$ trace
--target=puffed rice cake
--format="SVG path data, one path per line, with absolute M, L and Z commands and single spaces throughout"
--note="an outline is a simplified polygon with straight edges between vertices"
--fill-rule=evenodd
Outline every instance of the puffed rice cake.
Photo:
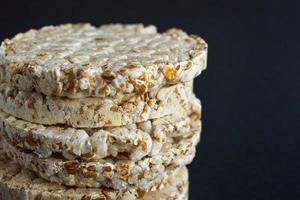
M 80 23 L 45 27 L 18 34 L 11 39 L 5 39 L 0 46 L 0 199 L 11 200 L 135 200 L 188 200 L 188 175 L 186 167 L 194 158 L 201 131 L 201 104 L 193 92 L 193 79 L 206 69 L 207 61 L 207 43 L 197 35 L 190 35 L 179 29 L 172 28 L 160 34 L 153 25 L 146 26 L 139 24 L 111 24 L 95 27 L 87 23 Z
M 0 163 L 0 199 L 7 200 L 82 200 L 133 200 L 137 199 L 142 200 L 187 200 L 188 194 L 188 173 L 186 167 L 170 170 L 163 181 L 152 188 L 152 191 L 146 192 L 132 188 L 128 188 L 125 190 L 115 190 L 107 188 L 77 188 L 64 186 L 46 181 L 36 176 L 33 172 L 23 168 L 17 164 L 5 158 L 1 158 Z
M 189 109 L 189 103 L 193 96 L 191 82 L 186 82 L 160 88 L 155 94 L 145 93 L 147 94 L 131 96 L 131 98 L 119 100 L 109 97 L 99 98 L 90 98 L 72 99 L 49 96 L 34 92 L 21 91 L 4 83 L 0 84 L 0 108 L 6 112 L 27 121 L 48 125 L 64 124 L 74 127 L 86 127 L 90 128 L 97 127 L 109 127 L 120 126 L 149 120 L 175 113 L 178 115 L 184 115 L 185 111 Z
M 140 24 L 123 25 L 119 24 L 113 24 L 96 27 L 89 24 L 66 24 L 57 26 L 47 26 L 37 30 L 30 30 L 24 33 L 17 34 L 14 38 L 3 40 L 0 49 L 0 80 L 15 86 L 21 90 L 28 91 L 36 91 L 46 95 L 65 96 L 71 98 L 81 98 L 90 96 L 99 97 L 113 97 L 119 93 L 127 93 L 142 94 L 170 84 L 190 81 L 198 75 L 206 68 L 207 50 L 207 45 L 203 39 L 195 35 L 189 35 L 181 30 L 173 28 L 163 33 L 158 33 L 155 26 L 144 26 Z
M 131 160 L 136 161 L 141 159 L 146 156 L 156 156 L 164 149 L 174 140 L 180 140 L 190 136 L 192 132 L 201 131 L 201 103 L 196 99 L 191 102 L 191 108 L 183 117 L 175 115 L 170 115 L 160 118 L 134 124 L 118 127 L 86 129 L 79 129 L 62 126 L 46 126 L 25 121 L 17 118 L 0 110 L 0 130 L 4 135 L 14 146 L 24 150 L 30 151 L 41 158 L 47 158 L 53 155 L 59 155 L 66 159 L 96 160 L 111 156 L 116 157 L 121 154 L 126 154 Z
M 83 187 L 99 187 L 103 186 L 115 189 L 124 189 L 130 186 L 136 187 L 140 189 L 147 190 L 153 186 L 153 184 L 163 178 L 162 174 L 173 168 L 185 166 L 193 160 L 196 151 L 195 147 L 200 138 L 200 131 L 193 131 L 187 138 L 180 139 L 179 141 L 173 141 L 161 151 L 159 155 L 145 157 L 138 161 L 134 161 L 122 155 L 115 158 L 106 158 L 93 161 L 67 160 L 54 156 L 44 159 L 39 157 L 34 154 L 27 151 L 23 151 L 8 142 L 6 138 L 1 135 L 1 145 L 8 158 L 18 163 L 25 168 L 32 170 L 41 177 L 49 181 L 70 186 Z

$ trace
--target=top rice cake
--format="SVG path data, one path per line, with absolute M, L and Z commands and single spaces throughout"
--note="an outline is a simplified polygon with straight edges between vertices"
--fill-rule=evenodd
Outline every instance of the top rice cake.
M 0 49 L 0 80 L 11 84 L 21 90 L 38 92 L 48 95 L 63 96 L 71 98 L 96 97 L 114 97 L 116 93 L 131 94 L 142 94 L 169 84 L 190 81 L 198 75 L 206 68 L 207 50 L 207 45 L 204 40 L 197 36 L 188 34 L 178 29 L 171 29 L 163 33 L 158 33 L 155 26 L 144 26 L 140 24 L 123 25 L 119 24 L 112 24 L 95 27 L 89 24 L 66 24 L 57 26 L 47 26 L 37 30 L 32 30 L 18 34 L 13 39 L 5 39 L 2 43 Z

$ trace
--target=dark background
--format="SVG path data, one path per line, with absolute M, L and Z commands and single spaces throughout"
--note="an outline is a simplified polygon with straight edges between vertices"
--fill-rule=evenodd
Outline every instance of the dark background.
M 208 69 L 197 78 L 195 89 L 197 96 L 201 98 L 203 106 L 203 129 L 202 140 L 198 148 L 197 157 L 189 167 L 191 184 L 190 199 L 195 200 L 254 200 L 259 199 L 270 200 L 283 200 L 300 199 L 300 147 L 300 67 L 299 30 L 300 12 L 299 1 L 254 0 L 250 1 L 235 0 L 171 1 L 100 1 L 37 1 L 1 1 L 0 8 L 0 40 L 31 28 L 38 28 L 45 25 L 72 22 L 90 22 L 96 25 L 115 22 L 155 24 L 161 32 L 174 26 L 183 29 L 189 33 L 196 33 L 203 37 L 209 45 Z

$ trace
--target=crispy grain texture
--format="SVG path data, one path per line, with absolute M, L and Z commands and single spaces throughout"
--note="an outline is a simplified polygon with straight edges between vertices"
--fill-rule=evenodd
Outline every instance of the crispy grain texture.
M 156 92 L 152 94 L 148 93 L 144 95 L 136 95 L 128 98 L 114 99 L 109 97 L 99 98 L 91 98 L 73 99 L 53 97 L 34 92 L 19 91 L 18 89 L 7 84 L 0 84 L 0 108 L 6 112 L 16 117 L 35 123 L 48 125 L 63 124 L 74 127 L 85 127 L 89 128 L 104 127 L 113 127 L 136 123 L 162 117 L 173 113 L 179 115 L 183 116 L 190 106 L 189 102 L 193 97 L 191 82 L 187 82 L 161 88 Z
M 138 199 L 143 200 L 186 200 L 188 191 L 188 175 L 187 170 L 185 167 L 172 170 L 167 172 L 163 181 L 155 186 L 150 192 L 145 192 L 132 187 L 125 190 L 116 190 L 105 188 L 72 188 L 48 182 L 38 177 L 32 172 L 21 167 L 17 164 L 4 158 L 2 158 L 0 162 L 0 199 L 7 200 L 75 200 L 134 200 Z
M 154 156 L 159 154 L 170 141 L 183 139 L 189 136 L 192 131 L 201 131 L 201 103 L 195 99 L 191 103 L 191 108 L 184 116 L 170 115 L 160 118 L 134 124 L 119 127 L 86 129 L 77 129 L 69 127 L 57 126 L 47 126 L 28 122 L 17 118 L 0 110 L 0 130 L 13 145 L 23 150 L 29 150 L 41 158 L 47 158 L 52 156 L 53 154 L 62 156 L 66 159 L 73 159 L 78 158 L 84 160 L 95 160 L 107 157 L 116 157 L 120 155 L 125 154 L 132 160 L 136 161 L 141 159 L 146 156 Z
M 126 156 L 120 155 L 119 157 L 113 158 L 100 159 L 96 161 L 91 161 L 69 160 L 58 158 L 57 156 L 44 159 L 37 156 L 27 151 L 23 151 L 7 141 L 7 140 L 1 133 L 1 145 L 8 158 L 18 163 L 23 167 L 32 170 L 41 177 L 49 181 L 69 186 L 86 187 L 100 187 L 104 186 L 110 188 L 122 190 L 132 186 L 141 190 L 149 190 L 158 181 L 163 178 L 163 174 L 167 171 L 178 167 L 182 167 L 190 163 L 194 158 L 196 150 L 195 148 L 200 138 L 200 131 L 194 131 L 186 138 L 176 141 L 178 140 L 169 141 L 168 145 L 164 145 L 163 148 L 159 154 L 154 156 L 148 156 L 137 161 L 126 158 Z
M 36 91 L 46 95 L 65 96 L 72 98 L 79 98 L 91 96 L 98 97 L 113 97 L 119 93 L 130 94 L 142 94 L 170 84 L 189 81 L 196 77 L 206 68 L 207 50 L 207 45 L 204 40 L 197 36 L 187 34 L 181 30 L 174 28 L 159 34 L 154 26 L 112 24 L 95 27 L 88 24 L 66 24 L 58 26 L 47 26 L 37 30 L 30 30 L 24 33 L 17 34 L 14 38 L 3 40 L 0 49 L 0 80 L 16 86 L 21 90 L 28 91 Z

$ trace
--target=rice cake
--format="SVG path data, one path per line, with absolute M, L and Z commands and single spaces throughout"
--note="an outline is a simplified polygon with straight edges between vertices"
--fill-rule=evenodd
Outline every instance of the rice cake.
M 46 96 L 41 93 L 20 91 L 16 88 L 5 84 L 0 84 L 0 108 L 6 112 L 24 120 L 36 123 L 48 125 L 64 124 L 74 127 L 86 127 L 90 128 L 99 127 L 108 127 L 119 126 L 136 123 L 162 117 L 171 114 L 184 115 L 189 108 L 190 101 L 193 97 L 191 82 L 187 82 L 161 88 L 154 94 L 147 93 L 142 95 L 133 96 L 128 99 L 119 101 L 110 97 L 98 98 L 89 98 L 75 99 L 61 98 L 50 96 Z
M 180 117 L 175 115 L 171 115 L 135 124 L 128 125 L 120 127 L 87 129 L 77 129 L 68 127 L 56 126 L 48 126 L 31 123 L 17 118 L 0 110 L 0 130 L 13 145 L 24 150 L 29 150 L 41 158 L 46 158 L 50 157 L 54 154 L 58 154 L 62 156 L 66 159 L 73 159 L 78 158 L 84 160 L 96 160 L 111 156 L 116 157 L 120 154 L 126 153 L 131 160 L 136 161 L 141 159 L 146 156 L 154 156 L 159 154 L 162 149 L 174 140 L 180 140 L 189 136 L 192 131 L 201 131 L 201 103 L 196 99 L 191 102 L 191 109 L 186 115 L 186 117 Z
M 159 183 L 148 192 L 144 192 L 137 190 L 134 188 L 129 188 L 125 190 L 114 190 L 106 188 L 76 188 L 64 186 L 48 182 L 38 177 L 30 170 L 24 169 L 17 164 L 6 159 L 0 159 L 0 199 L 11 200 L 86 200 L 133 200 L 137 199 L 144 200 L 187 200 L 188 188 L 188 173 L 185 167 L 169 171 L 162 182 Z
M 145 190 L 149 189 L 157 179 L 163 178 L 162 175 L 166 170 L 187 165 L 193 160 L 196 150 L 195 146 L 199 142 L 200 136 L 200 132 L 195 132 L 186 138 L 164 147 L 160 154 L 152 157 L 146 157 L 138 161 L 133 161 L 127 158 L 126 155 L 120 155 L 119 157 L 102 159 L 97 161 L 90 161 L 88 162 L 76 160 L 65 160 L 55 156 L 45 159 L 39 158 L 35 155 L 27 151 L 23 151 L 15 147 L 11 144 L 3 137 L 1 137 L 1 143 L 3 150 L 9 158 L 18 163 L 24 167 L 34 171 L 41 177 L 49 181 L 70 186 L 83 187 L 99 187 L 103 186 L 115 189 L 124 189 L 133 186 Z
M 92 96 L 97 97 L 113 97 L 119 93 L 130 94 L 128 93 L 142 94 L 170 84 L 189 81 L 193 79 L 206 68 L 207 50 L 207 45 L 203 39 L 195 35 L 189 35 L 181 30 L 173 28 L 163 33 L 158 33 L 155 26 L 144 26 L 140 24 L 112 24 L 95 27 L 89 24 L 66 24 L 57 26 L 47 26 L 37 30 L 32 30 L 18 34 L 13 39 L 5 39 L 2 43 L 0 49 L 0 80 L 15 86 L 21 90 L 28 91 L 36 91 L 46 95 L 65 96 L 71 98 L 80 98 Z

